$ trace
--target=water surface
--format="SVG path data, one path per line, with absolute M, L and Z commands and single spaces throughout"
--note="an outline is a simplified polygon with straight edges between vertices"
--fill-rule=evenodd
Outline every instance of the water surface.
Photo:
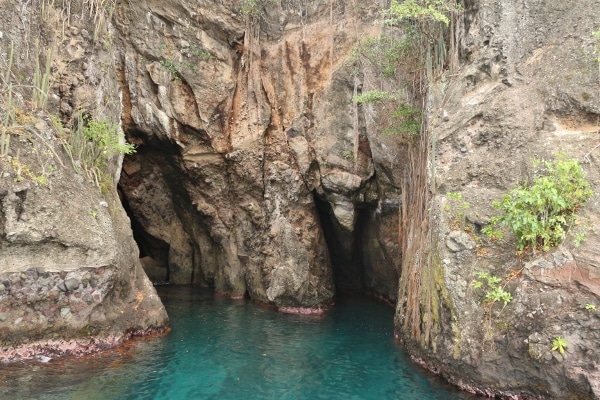
M 171 286 L 158 288 L 171 319 L 172 332 L 165 337 L 134 341 L 124 347 L 81 359 L 52 360 L 48 363 L 22 363 L 0 366 L 0 399 L 167 399 L 171 400 L 190 399 L 299 399 L 374 399 L 428 400 L 475 399 L 475 397 L 458 391 L 412 362 L 393 338 L 392 329 L 393 309 L 368 297 L 353 295 L 340 296 L 335 307 L 323 316 L 303 316 L 287 315 L 264 309 L 248 301 L 215 297 L 211 291 L 196 288 Z

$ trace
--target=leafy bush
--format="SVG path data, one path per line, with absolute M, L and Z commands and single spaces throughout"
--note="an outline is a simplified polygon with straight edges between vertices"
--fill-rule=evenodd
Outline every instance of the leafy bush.
M 135 146 L 132 144 L 120 141 L 118 130 L 118 126 L 105 121 L 98 121 L 90 120 L 83 129 L 83 135 L 86 139 L 94 144 L 94 148 L 93 161 L 97 162 L 100 160 L 105 161 L 110 157 L 119 154 L 131 154 L 135 152 Z
M 354 153 L 353 149 L 346 149 L 344 150 L 343 150 L 342 154 L 345 159 L 349 161 L 353 161 L 354 159 Z
M 446 195 L 448 202 L 444 207 L 444 211 L 451 213 L 452 216 L 450 221 L 450 225 L 451 229 L 461 229 L 461 230 L 466 228 L 466 220 L 465 211 L 470 207 L 469 203 L 463 200 L 461 192 L 447 192 Z
M 562 154 L 556 162 L 545 162 L 545 174 L 534 179 L 533 184 L 529 186 L 525 184 L 514 189 L 500 200 L 494 202 L 494 208 L 498 209 L 503 213 L 490 219 L 490 225 L 482 231 L 490 237 L 500 237 L 502 232 L 497 229 L 498 224 L 508 227 L 517 237 L 517 246 L 520 251 L 528 247 L 546 250 L 561 243 L 565 238 L 568 228 L 573 222 L 575 213 L 593 194 L 584 172 L 576 160 L 566 159 Z
M 399 71 L 409 73 L 418 69 L 421 61 L 413 31 L 409 25 L 404 30 L 404 34 L 400 37 L 395 37 L 387 35 L 383 35 L 373 38 L 369 38 L 361 40 L 349 57 L 348 63 L 352 63 L 359 62 L 363 67 L 369 66 L 375 71 L 383 77 L 390 79 L 396 77 Z

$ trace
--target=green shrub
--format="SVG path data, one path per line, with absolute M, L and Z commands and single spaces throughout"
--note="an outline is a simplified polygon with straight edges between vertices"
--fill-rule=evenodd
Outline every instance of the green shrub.
M 180 53 L 186 55 L 189 59 L 189 57 L 194 56 L 203 61 L 207 61 L 215 57 L 214 56 L 211 52 L 200 48 L 194 45 L 189 45 L 181 48 Z
M 348 63 L 353 63 L 357 62 L 363 66 L 370 66 L 377 73 L 386 78 L 390 79 L 395 77 L 399 71 L 409 73 L 418 69 L 421 61 L 418 51 L 417 42 L 414 37 L 414 33 L 410 27 L 406 27 L 404 35 L 399 38 L 386 35 L 361 40 L 351 53 L 349 58 Z
M 449 222 L 451 229 L 458 229 L 462 230 L 466 228 L 466 218 L 465 211 L 470 207 L 469 203 L 463 200 L 461 192 L 447 192 L 446 195 L 448 202 L 444 207 L 444 211 L 451 213 L 451 218 Z
M 107 180 L 106 168 L 108 160 L 112 157 L 118 155 L 131 154 L 135 152 L 135 147 L 133 144 L 122 142 L 119 135 L 118 126 L 107 121 L 95 121 L 84 117 L 88 116 L 80 114 L 77 121 L 77 125 L 67 136 L 58 120 L 54 119 L 53 123 L 61 133 L 63 146 L 69 155 L 76 171 L 83 173 L 100 188 L 102 182 Z
M 184 64 L 185 63 L 179 62 L 175 62 L 175 61 L 171 59 L 165 58 L 160 61 L 160 63 L 163 67 L 164 69 L 168 71 L 171 75 L 172 80 L 179 80 L 180 78 L 180 73 L 179 71 L 183 68 Z
M 599 30 L 592 32 L 593 37 L 595 41 L 594 46 L 594 53 L 596 56 L 596 60 L 600 65 L 600 30 Z
M 392 119 L 395 121 L 381 133 L 385 135 L 400 134 L 411 136 L 418 136 L 421 130 L 422 115 L 421 110 L 412 106 L 410 103 L 401 103 L 392 114 Z
M 353 149 L 346 149 L 344 150 L 343 150 L 342 154 L 345 159 L 349 161 L 353 161 L 354 159 L 354 153 Z
M 514 233 L 517 238 L 517 244 L 518 250 L 523 250 L 528 247 L 545 250 L 557 245 L 564 240 L 569 226 L 574 222 L 574 214 L 593 194 L 590 186 L 580 165 L 576 160 L 567 159 L 561 154 L 556 162 L 545 162 L 545 174 L 536 177 L 531 185 L 523 185 L 514 189 L 500 200 L 494 202 L 494 208 L 498 209 L 503 213 L 490 219 L 490 225 L 482 231 L 490 237 L 499 236 L 498 224 L 504 226 Z
M 98 162 L 98 160 L 106 161 L 108 158 L 118 154 L 131 154 L 135 152 L 135 145 L 121 141 L 118 132 L 118 126 L 105 121 L 98 121 L 90 120 L 83 129 L 83 135 L 86 139 L 94 144 L 95 151 L 93 155 L 93 161 Z

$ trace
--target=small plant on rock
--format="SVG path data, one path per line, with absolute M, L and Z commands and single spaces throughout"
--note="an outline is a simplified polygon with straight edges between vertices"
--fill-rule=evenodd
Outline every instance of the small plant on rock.
M 360 94 L 353 97 L 353 101 L 354 101 L 358 104 L 367 104 L 385 101 L 390 99 L 394 100 L 396 99 L 393 93 L 387 91 L 375 90 L 371 90 Z
M 465 210 L 469 209 L 469 203 L 463 200 L 461 192 L 447 192 L 446 195 L 448 202 L 444 207 L 444 211 L 452 213 L 450 224 L 451 229 L 464 229 L 466 221 Z
M 525 184 L 514 189 L 500 200 L 494 203 L 494 208 L 499 209 L 503 214 L 490 218 L 490 225 L 482 231 L 491 238 L 501 236 L 501 232 L 498 228 L 499 224 L 506 227 L 514 233 L 517 238 L 517 247 L 520 252 L 528 247 L 546 250 L 561 243 L 565 238 L 569 227 L 574 223 L 575 214 L 593 194 L 592 190 L 583 170 L 577 161 L 561 155 L 556 162 L 545 161 L 545 174 L 536 177 L 531 185 Z
M 171 59 L 165 59 L 167 58 L 160 60 L 160 63 L 163 67 L 166 70 L 171 74 L 172 78 L 172 80 L 176 80 L 180 79 L 179 76 L 179 72 L 183 66 L 184 64 L 180 62 L 176 63 Z
M 481 271 L 476 274 L 478 279 L 474 282 L 473 286 L 476 288 L 483 288 L 486 290 L 484 299 L 486 303 L 490 305 L 500 301 L 503 302 L 505 307 L 512 299 L 512 295 L 503 288 L 500 284 L 502 281 L 501 279 L 486 272 L 481 272 Z
M 444 25 L 448 25 L 450 21 L 448 16 L 452 11 L 459 10 L 460 6 L 455 1 L 447 0 L 407 0 L 400 2 L 396 0 L 392 0 L 390 7 L 384 15 L 388 16 L 387 23 L 394 23 L 398 20 L 407 19 L 427 19 L 443 23 Z
M 561 354 L 562 354 L 566 351 L 565 350 L 568 345 L 566 341 L 563 337 L 559 336 L 558 336 L 553 340 L 552 345 L 552 351 L 557 351 Z
M 354 160 L 354 153 L 353 149 L 344 149 L 342 153 L 343 157 L 347 160 L 350 161 Z
M 193 56 L 194 56 L 198 58 L 203 61 L 207 61 L 213 58 L 214 58 L 213 54 L 210 52 L 193 45 L 189 45 L 181 48 L 180 53 L 188 57 L 189 58 Z

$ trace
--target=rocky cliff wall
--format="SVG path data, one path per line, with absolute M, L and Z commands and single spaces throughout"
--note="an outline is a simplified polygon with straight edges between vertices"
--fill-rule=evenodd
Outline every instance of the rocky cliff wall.
M 535 174 L 531 157 L 552 159 L 558 149 L 581 162 L 596 193 L 600 179 L 597 163 L 599 90 L 594 41 L 596 1 L 466 2 L 453 27 L 457 40 L 458 67 L 432 80 L 427 102 L 430 157 L 418 173 L 428 177 L 427 237 L 426 268 L 401 278 L 420 280 L 424 288 L 415 298 L 424 318 L 413 323 L 424 328 L 404 330 L 404 299 L 398 293 L 401 259 L 399 243 L 415 239 L 398 235 L 400 200 L 409 188 L 401 187 L 413 149 L 405 139 L 380 135 L 385 114 L 378 107 L 358 106 L 352 97 L 371 88 L 394 88 L 363 65 L 357 69 L 353 51 L 362 38 L 377 37 L 384 28 L 375 22 L 387 2 L 281 0 L 271 3 L 256 16 L 243 16 L 240 1 L 188 2 L 118 2 L 101 36 L 90 30 L 100 20 L 76 2 L 55 4 L 40 32 L 31 29 L 38 17 L 27 7 L 5 0 L 0 11 L 2 22 L 2 65 L 7 65 L 9 39 L 16 38 L 18 58 L 10 78 L 31 86 L 35 56 L 43 61 L 45 52 L 28 45 L 36 35 L 59 56 L 53 62 L 50 107 L 66 121 L 82 108 L 98 117 L 119 116 L 128 139 L 137 145 L 137 153 L 125 158 L 118 191 L 129 215 L 145 268 L 154 280 L 206 285 L 230 296 L 248 296 L 285 311 L 314 312 L 332 304 L 336 289 L 362 289 L 399 303 L 396 325 L 409 350 L 427 365 L 467 389 L 514 398 L 598 398 L 598 313 L 587 305 L 598 305 L 598 233 L 586 228 L 586 240 L 576 246 L 573 230 L 559 248 L 515 257 L 515 238 L 488 242 L 480 232 L 495 212 L 492 201 Z M 165 324 L 166 316 L 140 267 L 125 217 L 111 189 L 104 200 L 93 184 L 74 172 L 56 140 L 61 136 L 43 113 L 29 116 L 35 130 L 11 130 L 12 144 L 2 160 L 1 256 L 5 266 L 0 291 L 3 341 L 13 344 L 18 336 L 41 340 L 40 332 L 60 337 L 102 332 L 111 335 Z M 484 292 L 472 286 L 479 271 L 502 277 L 513 299 L 506 307 L 483 305 Z M 589 229 L 599 226 L 597 194 L 579 213 Z M 552 341 L 561 336 L 567 343 L 566 352 L 552 351 Z M 467 206 L 453 203 L 458 192 Z M 427 336 L 411 337 L 411 330 Z
M 397 221 L 399 172 L 390 172 L 388 157 L 397 157 L 396 150 L 373 152 L 373 145 L 384 148 L 383 141 L 368 129 L 364 116 L 351 99 L 363 82 L 352 74 L 347 59 L 359 38 L 377 35 L 382 27 L 373 23 L 384 3 L 363 4 L 334 1 L 283 1 L 261 10 L 261 15 L 251 19 L 240 14 L 240 2 L 228 1 L 200 5 L 183 1 L 176 8 L 155 2 L 121 4 L 115 15 L 123 53 L 119 75 L 126 92 L 124 98 L 124 127 L 130 140 L 139 145 L 137 155 L 126 157 L 120 187 L 138 229 L 144 261 L 156 279 L 180 283 L 192 282 L 215 287 L 217 291 L 236 297 L 248 293 L 252 299 L 282 308 L 319 309 L 332 303 L 336 287 L 371 291 L 391 300 L 396 298 L 399 251 L 394 239 Z
M 65 2 L 52 8 L 49 4 L 27 4 L 3 0 L 0 4 L 0 101 L 2 145 L 0 162 L 0 359 L 35 356 L 85 353 L 116 344 L 132 334 L 140 334 L 164 328 L 169 320 L 159 298 L 139 263 L 137 247 L 132 237 L 128 218 L 123 210 L 112 179 L 106 176 L 101 188 L 84 174 L 76 154 L 68 154 L 64 145 L 68 132 L 58 120 L 67 121 L 75 115 L 74 110 L 81 110 L 98 119 L 118 118 L 120 110 L 120 90 L 112 68 L 115 53 L 97 41 L 93 29 L 100 15 L 94 19 L 79 2 Z M 44 105 L 32 103 L 32 92 L 45 92 L 43 83 L 34 77 L 48 77 L 48 96 Z M 120 159 L 111 160 L 111 170 L 118 177 Z
M 433 314 L 437 320 L 431 342 L 425 345 L 422 339 L 408 339 L 409 347 L 431 366 L 465 387 L 478 388 L 488 395 L 501 393 L 509 398 L 546 398 L 579 399 L 599 397 L 598 354 L 595 348 L 598 339 L 600 317 L 593 307 L 599 304 L 598 201 L 600 170 L 598 166 L 599 99 L 597 47 L 592 33 L 600 28 L 594 12 L 600 4 L 596 1 L 573 2 L 567 1 L 500 2 L 483 0 L 466 2 L 464 14 L 458 19 L 457 32 L 460 39 L 461 68 L 452 76 L 442 78 L 433 86 L 432 145 L 435 150 L 430 161 L 435 166 L 435 180 L 431 180 L 433 202 L 431 217 L 433 244 L 429 247 L 435 256 L 437 302 Z M 579 213 L 580 225 L 571 226 L 565 240 L 557 247 L 545 252 L 517 254 L 515 238 L 509 235 L 499 242 L 487 241 L 481 230 L 498 211 L 492 208 L 493 201 L 535 175 L 534 158 L 553 160 L 560 151 L 581 162 L 594 191 L 594 196 Z M 500 278 L 513 299 L 503 309 L 501 301 L 490 307 L 484 305 L 485 290 L 474 287 L 478 272 L 486 272 Z M 568 345 L 564 353 L 552 349 L 556 337 L 562 337 Z M 584 229 L 586 240 L 580 244 L 576 240 L 578 229 Z M 462 201 L 457 203 L 452 193 L 461 193 Z

